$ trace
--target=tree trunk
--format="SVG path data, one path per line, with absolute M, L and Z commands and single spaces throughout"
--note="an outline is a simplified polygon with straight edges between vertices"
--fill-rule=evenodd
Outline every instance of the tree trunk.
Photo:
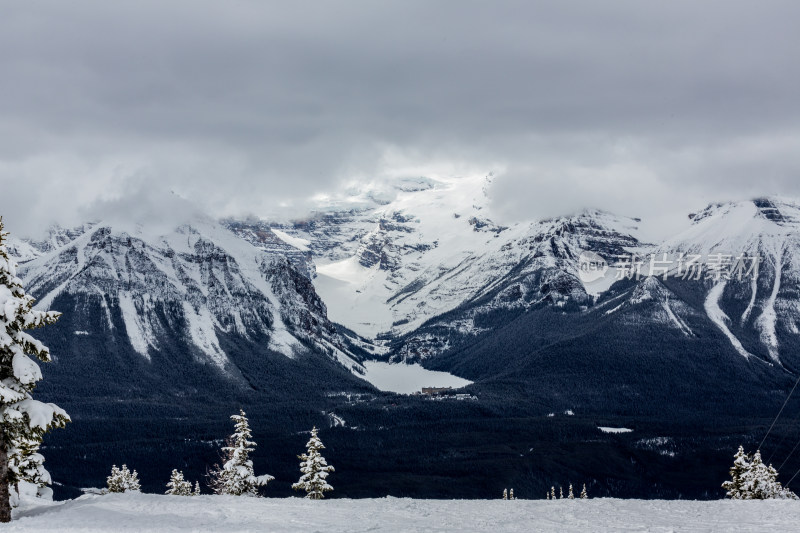
M 0 430 L 0 523 L 11 522 L 10 490 L 8 464 L 8 454 L 7 445 L 3 437 L 2 430 Z

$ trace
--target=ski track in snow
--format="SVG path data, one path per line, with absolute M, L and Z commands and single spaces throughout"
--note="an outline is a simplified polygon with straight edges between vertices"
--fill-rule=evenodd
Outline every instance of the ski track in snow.
M 755 305 L 757 295 L 758 281 L 758 276 L 752 276 L 751 283 L 751 296 L 747 307 L 743 313 L 741 319 L 741 324 L 743 327 L 751 313 Z
M 493 500 L 421 500 L 392 498 L 372 499 L 330 499 L 315 501 L 298 498 L 254 498 L 208 495 L 189 497 L 131 493 L 103 495 L 86 495 L 72 501 L 35 504 L 25 502 L 21 508 L 14 511 L 14 520 L 2 529 L 9 533 L 53 532 L 64 533 L 107 533 L 130 532 L 145 533 L 212 532 L 229 533 L 260 532 L 412 532 L 440 533 L 445 532 L 577 532 L 646 531 L 793 532 L 800 521 L 800 502 L 787 500 L 751 501 L 718 500 L 714 501 L 587 499 L 546 501 L 543 492 L 537 495 L 516 494 L 518 498 L 539 496 L 537 500 L 518 499 L 513 501 Z
M 704 303 L 704 308 L 706 313 L 715 325 L 724 333 L 738 353 L 748 360 L 752 355 L 744 349 L 741 343 L 730 330 L 727 325 L 728 317 L 722 310 L 719 305 L 719 301 L 727 284 L 727 281 L 721 281 L 712 288 L 709 292 Z

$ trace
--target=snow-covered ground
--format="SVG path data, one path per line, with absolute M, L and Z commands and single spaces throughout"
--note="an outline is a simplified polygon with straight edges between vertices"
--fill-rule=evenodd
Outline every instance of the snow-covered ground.
M 395 364 L 373 361 L 367 361 L 363 365 L 367 372 L 364 378 L 380 390 L 405 394 L 409 394 L 420 391 L 424 387 L 445 387 L 460 388 L 471 384 L 472 382 L 445 372 L 428 370 L 417 364 Z
M 366 532 L 469 532 L 594 531 L 635 531 L 670 532 L 674 531 L 769 532 L 797 531 L 800 520 L 800 502 L 782 500 L 760 501 L 658 501 L 601 499 L 548 501 L 544 500 L 419 500 L 390 498 L 357 500 L 339 499 L 312 501 L 298 498 L 280 499 L 210 496 L 188 497 L 141 494 L 87 495 L 72 501 L 26 506 L 14 511 L 14 522 L 2 527 L 3 532 L 104 532 L 226 532 Z

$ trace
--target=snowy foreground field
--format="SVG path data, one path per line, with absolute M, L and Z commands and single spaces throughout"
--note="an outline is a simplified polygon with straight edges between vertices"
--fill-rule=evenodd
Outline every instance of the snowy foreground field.
M 183 497 L 142 494 L 115 494 L 102 496 L 88 495 L 71 501 L 23 506 L 15 511 L 15 521 L 0 528 L 4 532 L 221 532 L 432 532 L 455 531 L 463 532 L 598 531 L 725 531 L 752 531 L 757 532 L 798 531 L 800 520 L 800 502 L 780 500 L 764 501 L 653 501 L 602 499 L 549 501 L 545 500 L 421 500 L 386 498 L 382 499 L 309 501 L 302 499 L 256 499 L 216 496 Z

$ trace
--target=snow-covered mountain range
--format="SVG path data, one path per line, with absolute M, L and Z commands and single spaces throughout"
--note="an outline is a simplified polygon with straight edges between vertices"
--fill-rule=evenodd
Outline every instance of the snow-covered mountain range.
M 292 222 L 271 222 L 254 218 L 217 222 L 198 216 L 166 233 L 150 234 L 146 225 L 123 227 L 96 221 L 70 230 L 55 227 L 43 241 L 11 241 L 9 248 L 22 264 L 24 279 L 45 309 L 61 294 L 70 294 L 102 308 L 107 330 L 115 328 L 112 309 L 119 313 L 130 345 L 145 359 L 158 350 L 163 337 L 177 335 L 188 340 L 196 357 L 234 375 L 236 370 L 217 335 L 266 336 L 270 349 L 291 357 L 297 350 L 320 351 L 359 374 L 364 352 L 398 361 L 422 361 L 455 351 L 534 309 L 550 308 L 586 321 L 619 316 L 623 323 L 647 323 L 694 339 L 713 328 L 724 350 L 794 372 L 800 362 L 785 352 L 798 345 L 800 318 L 800 206 L 790 199 L 768 198 L 713 205 L 690 216 L 691 227 L 658 244 L 643 243 L 638 220 L 591 209 L 572 216 L 502 225 L 493 222 L 488 177 L 447 178 L 415 178 L 362 187 L 341 196 L 320 198 L 317 212 Z M 695 254 L 701 257 L 746 255 L 762 259 L 754 275 L 740 279 L 685 278 L 678 269 L 676 258 Z M 635 280 L 620 279 L 612 268 L 600 282 L 586 283 L 580 274 L 580 256 L 588 250 L 611 262 L 633 254 L 644 259 Z M 647 257 L 669 257 L 672 263 L 667 279 L 647 269 Z M 345 336 L 334 322 L 359 335 Z M 645 312 L 639 307 L 646 302 L 658 304 Z

